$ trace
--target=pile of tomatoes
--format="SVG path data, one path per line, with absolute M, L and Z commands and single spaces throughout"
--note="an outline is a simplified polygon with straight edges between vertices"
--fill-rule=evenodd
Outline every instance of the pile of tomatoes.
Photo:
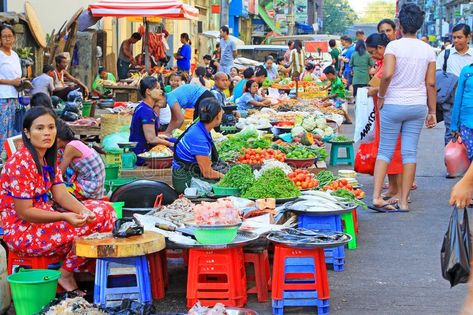
M 315 179 L 309 171 L 300 169 L 298 169 L 293 172 L 288 174 L 288 176 L 294 183 L 300 189 L 312 189 L 317 187 L 318 185 L 318 180 Z
M 243 154 L 239 156 L 238 162 L 245 164 L 262 164 L 265 160 L 270 159 L 275 159 L 279 161 L 284 162 L 287 156 L 279 150 L 269 149 L 260 149 L 262 148 L 254 149 L 249 149 L 243 148 Z
M 334 181 L 328 185 L 324 186 L 323 189 L 325 191 L 329 190 L 331 191 L 335 191 L 343 188 L 354 194 L 354 196 L 358 199 L 362 199 L 364 198 L 366 194 L 362 189 L 356 188 L 354 188 L 351 184 L 350 185 L 346 179 L 340 179 Z

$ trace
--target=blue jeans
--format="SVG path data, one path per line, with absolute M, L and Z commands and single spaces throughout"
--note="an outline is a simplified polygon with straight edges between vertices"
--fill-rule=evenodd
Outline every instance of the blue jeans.
M 445 145 L 447 145 L 453 137 L 452 136 L 450 127 L 451 125 L 451 112 L 453 105 L 449 103 L 445 103 L 441 105 L 442 109 L 445 127 L 445 134 L 444 138 L 445 142 Z
M 377 158 L 389 163 L 393 155 L 399 133 L 401 133 L 401 151 L 403 164 L 416 163 L 416 157 L 418 141 L 427 113 L 427 105 L 401 105 L 385 104 L 380 112 L 380 141 Z
M 127 62 L 120 59 L 118 59 L 117 62 L 117 71 L 118 79 L 120 80 L 125 79 L 127 78 L 130 65 L 130 62 Z

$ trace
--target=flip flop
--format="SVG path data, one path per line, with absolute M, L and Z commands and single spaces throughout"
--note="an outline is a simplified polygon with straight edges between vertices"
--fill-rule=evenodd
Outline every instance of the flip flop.
M 418 187 L 416 183 L 414 183 L 413 185 L 412 183 L 411 190 L 416 190 Z
M 393 197 L 392 195 L 392 197 L 384 195 L 385 194 L 381 194 L 382 199 L 385 201 L 391 200 Z M 412 202 L 410 196 L 408 198 L 408 203 L 411 203 Z M 398 201 L 400 200 L 396 199 L 398 203 Z M 473 208 L 473 203 L 472 206 Z
M 400 209 L 398 205 L 396 204 L 392 205 L 390 204 L 386 204 L 381 207 L 377 207 L 373 205 L 372 206 L 368 206 L 368 208 L 377 212 L 384 213 L 407 212 L 409 212 L 409 210 L 404 209 Z

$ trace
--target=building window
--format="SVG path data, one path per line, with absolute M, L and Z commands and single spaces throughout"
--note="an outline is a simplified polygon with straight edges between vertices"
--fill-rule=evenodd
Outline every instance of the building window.
M 197 33 L 199 34 L 203 33 L 203 21 L 198 21 L 197 24 Z

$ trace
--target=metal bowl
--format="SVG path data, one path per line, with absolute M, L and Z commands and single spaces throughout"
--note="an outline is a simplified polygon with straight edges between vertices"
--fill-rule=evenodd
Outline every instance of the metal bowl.
M 121 143 L 117 143 L 118 147 L 121 148 L 135 148 L 137 146 L 138 142 L 123 142 Z

